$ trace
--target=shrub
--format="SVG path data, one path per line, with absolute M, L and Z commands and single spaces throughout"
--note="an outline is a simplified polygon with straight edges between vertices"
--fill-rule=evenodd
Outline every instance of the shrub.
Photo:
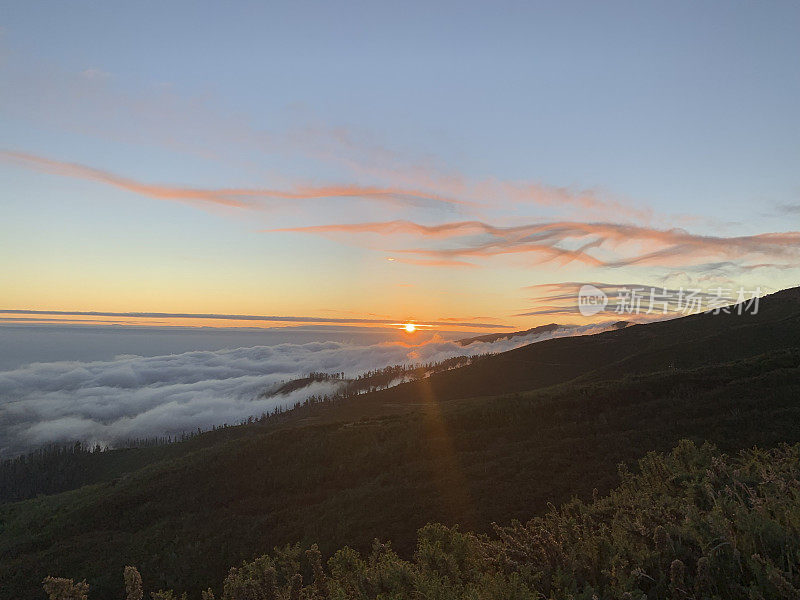
M 528 521 L 495 528 L 494 536 L 463 533 L 457 528 L 432 523 L 419 530 L 417 548 L 411 561 L 400 558 L 389 545 L 376 540 L 367 558 L 349 548 L 340 549 L 327 561 L 327 572 L 316 544 L 304 552 L 308 564 L 301 564 L 302 549 L 299 544 L 287 546 L 231 570 L 223 585 L 223 600 L 344 600 L 435 598 L 439 600 L 587 600 L 659 598 L 666 599 L 752 600 L 759 598 L 800 598 L 800 573 L 796 567 L 800 553 L 800 446 L 784 446 L 770 451 L 750 450 L 731 458 L 706 445 L 699 447 L 683 441 L 671 454 L 648 454 L 639 462 L 638 475 L 622 469 L 622 484 L 609 495 L 586 503 L 575 500 Z M 43 585 L 51 600 L 86 600 L 89 585 L 65 579 L 46 578 Z M 125 568 L 125 581 L 129 600 L 142 600 L 141 578 L 133 567 Z M 174 600 L 171 590 L 152 593 L 153 600 Z M 313 580 L 305 586 L 300 567 L 313 574 Z M 214 600 L 213 591 L 206 591 L 202 600 Z

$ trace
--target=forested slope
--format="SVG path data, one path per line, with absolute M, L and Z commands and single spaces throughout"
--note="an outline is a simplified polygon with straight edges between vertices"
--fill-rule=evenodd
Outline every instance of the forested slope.
M 730 457 L 705 444 L 700 448 L 684 439 L 670 454 L 650 453 L 638 462 L 638 475 L 621 470 L 621 484 L 606 497 L 596 497 L 590 502 L 573 501 L 526 522 L 497 528 L 488 536 L 430 523 L 419 530 L 413 555 L 404 560 L 388 544 L 377 540 L 363 555 L 350 548 L 339 549 L 326 561 L 316 545 L 291 544 L 231 569 L 223 582 L 201 594 L 204 600 L 300 599 L 345 600 L 436 598 L 442 600 L 501 600 L 688 599 L 741 600 L 792 599 L 800 597 L 800 571 L 796 568 L 800 544 L 800 446 L 785 446 L 770 451 L 752 450 Z M 102 597 L 84 583 L 47 578 L 44 583 L 54 600 Z M 137 600 L 153 585 L 133 567 L 124 569 L 128 600 Z M 152 594 L 156 600 L 177 598 L 169 589 Z
M 494 521 L 504 523 L 542 513 L 548 505 L 607 491 L 618 483 L 617 463 L 632 463 L 650 450 L 668 450 L 682 438 L 713 443 L 726 450 L 800 442 L 800 334 L 797 289 L 766 298 L 758 315 L 703 315 L 589 336 L 543 342 L 414 382 L 340 403 L 315 404 L 262 423 L 217 431 L 174 446 L 180 449 L 115 480 L 61 494 L 0 506 L 0 575 L 4 598 L 40 598 L 39 582 L 47 573 L 87 579 L 101 597 L 121 596 L 120 572 L 126 564 L 136 564 L 151 586 L 193 591 L 221 582 L 229 566 L 289 542 L 318 543 L 326 556 L 345 544 L 366 552 L 375 537 L 391 540 L 402 555 L 411 556 L 417 528 L 435 520 L 481 532 Z

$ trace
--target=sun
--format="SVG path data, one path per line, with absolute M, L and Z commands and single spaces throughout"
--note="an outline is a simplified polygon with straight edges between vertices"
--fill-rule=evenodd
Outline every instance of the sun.
M 408 333 L 412 333 L 416 330 L 416 326 L 412 323 L 408 323 L 403 326 L 404 330 Z

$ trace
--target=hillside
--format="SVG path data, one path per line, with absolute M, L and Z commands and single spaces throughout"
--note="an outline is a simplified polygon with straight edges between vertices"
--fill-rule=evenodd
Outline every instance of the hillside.
M 560 330 L 573 330 L 578 328 L 578 326 L 570 325 L 560 325 L 552 322 L 551 324 L 543 325 L 524 330 L 512 332 L 505 332 L 481 335 L 457 340 L 459 344 L 465 346 L 477 342 L 492 343 L 501 340 L 508 340 L 521 337 L 532 336 L 539 336 Z M 626 321 L 619 321 L 612 324 L 612 328 L 621 329 L 631 324 Z
M 381 392 L 381 399 L 417 398 L 427 394 L 441 400 L 531 390 L 579 379 L 589 381 L 670 369 L 683 369 L 741 359 L 781 348 L 796 347 L 800 342 L 800 288 L 793 288 L 762 298 L 758 314 L 701 314 L 649 324 L 639 324 L 595 335 L 553 339 L 532 344 L 491 357 L 460 369 L 435 375 L 422 382 L 411 383 Z
M 347 547 L 338 550 L 326 561 L 317 546 L 290 545 L 231 569 L 215 594 L 229 600 L 320 598 L 363 600 L 372 598 L 466 600 L 535 600 L 546 597 L 555 600 L 607 598 L 723 598 L 733 600 L 800 597 L 800 574 L 795 567 L 800 544 L 797 497 L 800 475 L 800 445 L 768 451 L 752 450 L 730 457 L 705 444 L 699 448 L 684 439 L 670 454 L 650 453 L 638 462 L 639 475 L 622 470 L 622 483 L 606 497 L 596 497 L 589 503 L 573 501 L 557 509 L 553 507 L 524 524 L 516 523 L 481 536 L 433 523 L 419 529 L 413 557 L 404 561 L 387 543 L 376 541 L 364 555 Z M 132 566 L 125 569 L 129 598 L 140 598 L 143 591 L 153 588 Z M 46 580 L 46 586 L 85 592 L 85 584 L 62 580 Z M 158 594 L 158 598 L 173 598 L 172 590 Z M 211 600 L 216 596 L 210 588 L 202 597 Z M 89 598 L 100 597 L 90 589 Z
M 326 556 L 344 544 L 366 552 L 375 537 L 390 539 L 403 557 L 412 553 L 415 529 L 433 520 L 481 532 L 494 521 L 504 523 L 542 513 L 548 505 L 607 491 L 618 483 L 617 463 L 633 462 L 650 450 L 668 450 L 682 438 L 713 442 L 726 451 L 800 440 L 800 296 L 796 288 L 763 299 L 759 315 L 700 315 L 584 337 L 550 340 L 477 361 L 473 364 L 341 403 L 313 405 L 263 423 L 217 431 L 159 450 L 165 454 L 121 478 L 66 493 L 0 506 L 0 580 L 4 581 L 3 598 L 40 598 L 38 583 L 47 573 L 87 579 L 101 597 L 121 596 L 120 572 L 126 564 L 136 564 L 149 584 L 194 592 L 221 581 L 229 566 L 289 542 L 318 543 Z M 131 456 L 131 451 L 101 457 Z
M 460 345 L 465 346 L 477 342 L 491 343 L 504 339 L 510 339 L 532 335 L 536 335 L 550 333 L 557 330 L 563 326 L 553 323 L 545 325 L 539 326 L 525 330 L 512 332 L 505 332 L 481 335 L 457 340 Z
M 449 370 L 450 364 L 443 364 L 444 372 L 432 374 L 421 382 L 402 384 L 387 390 L 361 395 L 344 402 L 292 411 L 262 423 L 260 427 L 271 429 L 302 424 L 345 421 L 416 410 L 420 402 L 435 398 L 440 401 L 476 396 L 487 396 L 538 389 L 574 380 L 583 381 L 611 379 L 632 374 L 691 368 L 745 358 L 778 349 L 798 347 L 800 337 L 800 288 L 791 288 L 763 298 L 758 315 L 702 314 L 645 325 L 635 325 L 597 335 L 547 340 L 498 355 L 482 358 L 465 367 Z M 56 457 L 23 457 L 20 464 L 4 464 L 0 470 L 0 502 L 73 489 L 81 485 L 111 481 L 131 471 L 162 460 L 171 460 L 190 452 L 226 441 L 262 434 L 260 428 L 231 427 L 204 434 L 182 443 L 136 448 L 128 448 L 97 454 L 80 453 L 73 457 L 69 451 Z M 359 391 L 387 383 L 399 375 L 392 368 L 349 382 Z M 305 383 L 301 381 L 287 383 L 292 388 Z

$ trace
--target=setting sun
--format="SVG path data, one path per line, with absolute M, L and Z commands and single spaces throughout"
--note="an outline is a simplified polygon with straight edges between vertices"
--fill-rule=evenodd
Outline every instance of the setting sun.
M 404 325 L 404 328 L 407 333 L 412 333 L 416 330 L 416 326 L 412 323 L 408 323 Z

